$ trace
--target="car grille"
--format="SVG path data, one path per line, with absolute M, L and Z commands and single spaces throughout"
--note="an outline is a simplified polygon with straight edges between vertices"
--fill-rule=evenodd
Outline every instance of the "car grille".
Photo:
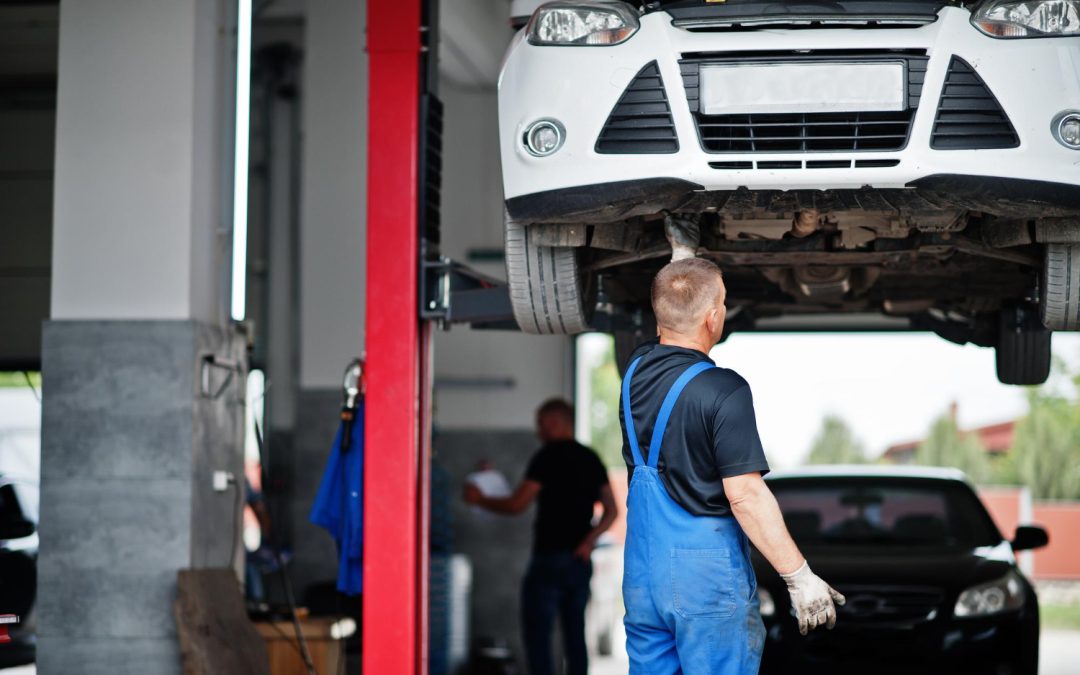
M 679 144 L 670 108 L 657 62 L 653 61 L 641 69 L 625 90 L 610 114 L 595 144 L 595 152 L 603 154 L 661 154 L 678 152 Z
M 853 586 L 838 586 L 837 588 L 846 598 L 847 602 L 837 610 L 841 619 L 872 623 L 900 623 L 911 624 L 932 620 L 940 609 L 945 595 L 940 589 L 924 587 Z
M 968 63 L 953 55 L 946 77 L 936 115 L 931 141 L 931 148 L 942 150 L 965 149 L 991 149 L 1014 148 L 1019 145 L 1019 139 L 1013 126 L 998 101 L 982 79 Z
M 695 120 L 702 149 L 711 153 L 878 151 L 900 151 L 906 144 L 921 95 L 928 57 L 920 49 L 896 52 L 857 52 L 825 51 L 802 53 L 777 53 L 759 52 L 743 54 L 685 54 L 679 64 L 691 112 Z M 699 111 L 699 72 L 702 65 L 759 61 L 764 63 L 877 62 L 905 61 L 907 76 L 907 107 L 900 112 L 782 113 L 707 115 Z

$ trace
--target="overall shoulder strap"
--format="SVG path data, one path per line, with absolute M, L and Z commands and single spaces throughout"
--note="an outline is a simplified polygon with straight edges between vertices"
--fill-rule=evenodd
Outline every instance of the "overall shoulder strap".
M 657 468 L 664 434 L 673 408 L 684 388 L 692 379 L 702 372 L 715 366 L 707 361 L 701 361 L 690 366 L 680 375 L 666 395 L 654 426 L 649 448 L 648 467 Z
M 635 466 L 641 466 L 644 462 L 641 455 L 636 430 L 634 424 L 631 407 L 630 392 L 630 387 L 631 379 L 642 357 L 639 357 L 630 364 L 625 373 L 622 384 L 622 405 L 625 429 L 634 460 Z

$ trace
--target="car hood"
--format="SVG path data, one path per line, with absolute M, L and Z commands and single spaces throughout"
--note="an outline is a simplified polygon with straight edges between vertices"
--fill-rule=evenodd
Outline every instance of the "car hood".
M 999 578 L 1015 566 L 1015 559 L 1007 541 L 998 545 L 962 550 L 953 550 L 906 548 L 881 548 L 853 547 L 805 548 L 804 553 L 813 571 L 833 586 L 917 586 L 941 588 L 946 591 L 958 591 L 969 586 Z M 762 557 L 755 552 L 753 559 L 759 582 L 768 586 L 782 585 L 780 578 Z

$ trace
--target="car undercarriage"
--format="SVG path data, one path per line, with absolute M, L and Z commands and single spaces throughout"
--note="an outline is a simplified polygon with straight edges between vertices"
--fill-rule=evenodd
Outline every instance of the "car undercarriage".
M 723 269 L 728 291 L 728 332 L 766 329 L 782 316 L 790 330 L 866 329 L 857 319 L 838 324 L 835 317 L 880 316 L 891 320 L 890 329 L 929 330 L 950 341 L 990 347 L 1001 346 L 1003 332 L 1024 337 L 1024 343 L 1044 339 L 1048 356 L 1049 336 L 1039 318 L 1046 245 L 1070 247 L 1080 230 L 1080 207 L 1070 207 L 1059 192 L 1042 200 L 1031 186 L 985 186 L 982 191 L 955 189 L 966 182 L 959 176 L 952 181 L 953 192 L 923 188 L 897 189 L 679 192 L 677 185 L 604 187 L 597 202 L 562 200 L 562 212 L 547 222 L 531 222 L 526 229 L 531 245 L 575 250 L 581 272 L 591 281 L 583 292 L 599 301 L 595 325 L 608 325 L 628 345 L 654 331 L 647 302 L 651 280 L 672 255 L 673 242 L 691 246 L 695 255 L 713 260 Z M 1017 384 L 1045 378 L 1041 365 L 1035 372 L 1003 374 L 1003 379 Z
M 515 318 L 525 332 L 571 334 L 591 329 L 612 331 L 619 347 L 656 333 L 649 311 L 650 281 L 667 260 L 692 255 L 715 260 L 727 280 L 728 330 L 931 330 L 950 341 L 996 348 L 999 379 L 1010 384 L 1040 384 L 1049 374 L 1051 330 L 1080 330 L 1080 114 L 1076 81 L 1080 60 L 1071 14 L 1048 24 L 1039 12 L 1077 9 L 1043 0 L 1018 6 L 1013 0 L 989 0 L 975 7 L 942 2 L 841 3 L 790 8 L 751 0 L 723 3 L 677 0 L 656 4 L 551 2 L 538 9 L 507 55 L 500 84 L 500 122 L 506 216 L 506 260 Z

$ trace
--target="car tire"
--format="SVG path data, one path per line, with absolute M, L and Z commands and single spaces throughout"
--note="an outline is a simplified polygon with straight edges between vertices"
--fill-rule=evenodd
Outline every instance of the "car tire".
M 636 325 L 630 328 L 619 328 L 613 331 L 615 359 L 619 375 L 623 376 L 629 364 L 629 359 L 634 350 L 644 342 L 656 337 L 657 332 L 655 317 L 649 312 L 641 312 L 640 321 L 635 321 Z
M 997 375 L 1000 382 L 1010 385 L 1038 385 L 1044 383 L 1049 375 L 1051 362 L 1051 332 L 1031 319 L 1032 312 L 1021 308 L 1010 308 L 1002 311 L 1000 317 L 998 343 L 996 349 L 996 361 Z
M 1040 306 L 1042 323 L 1051 330 L 1080 330 L 1080 245 L 1072 244 L 1046 244 L 1042 280 L 1042 301 Z
M 588 330 L 596 299 L 592 275 L 583 270 L 581 248 L 542 246 L 531 243 L 527 226 L 514 221 L 507 216 L 505 220 L 505 257 L 512 309 L 519 327 L 526 333 L 539 334 L 576 334 Z

